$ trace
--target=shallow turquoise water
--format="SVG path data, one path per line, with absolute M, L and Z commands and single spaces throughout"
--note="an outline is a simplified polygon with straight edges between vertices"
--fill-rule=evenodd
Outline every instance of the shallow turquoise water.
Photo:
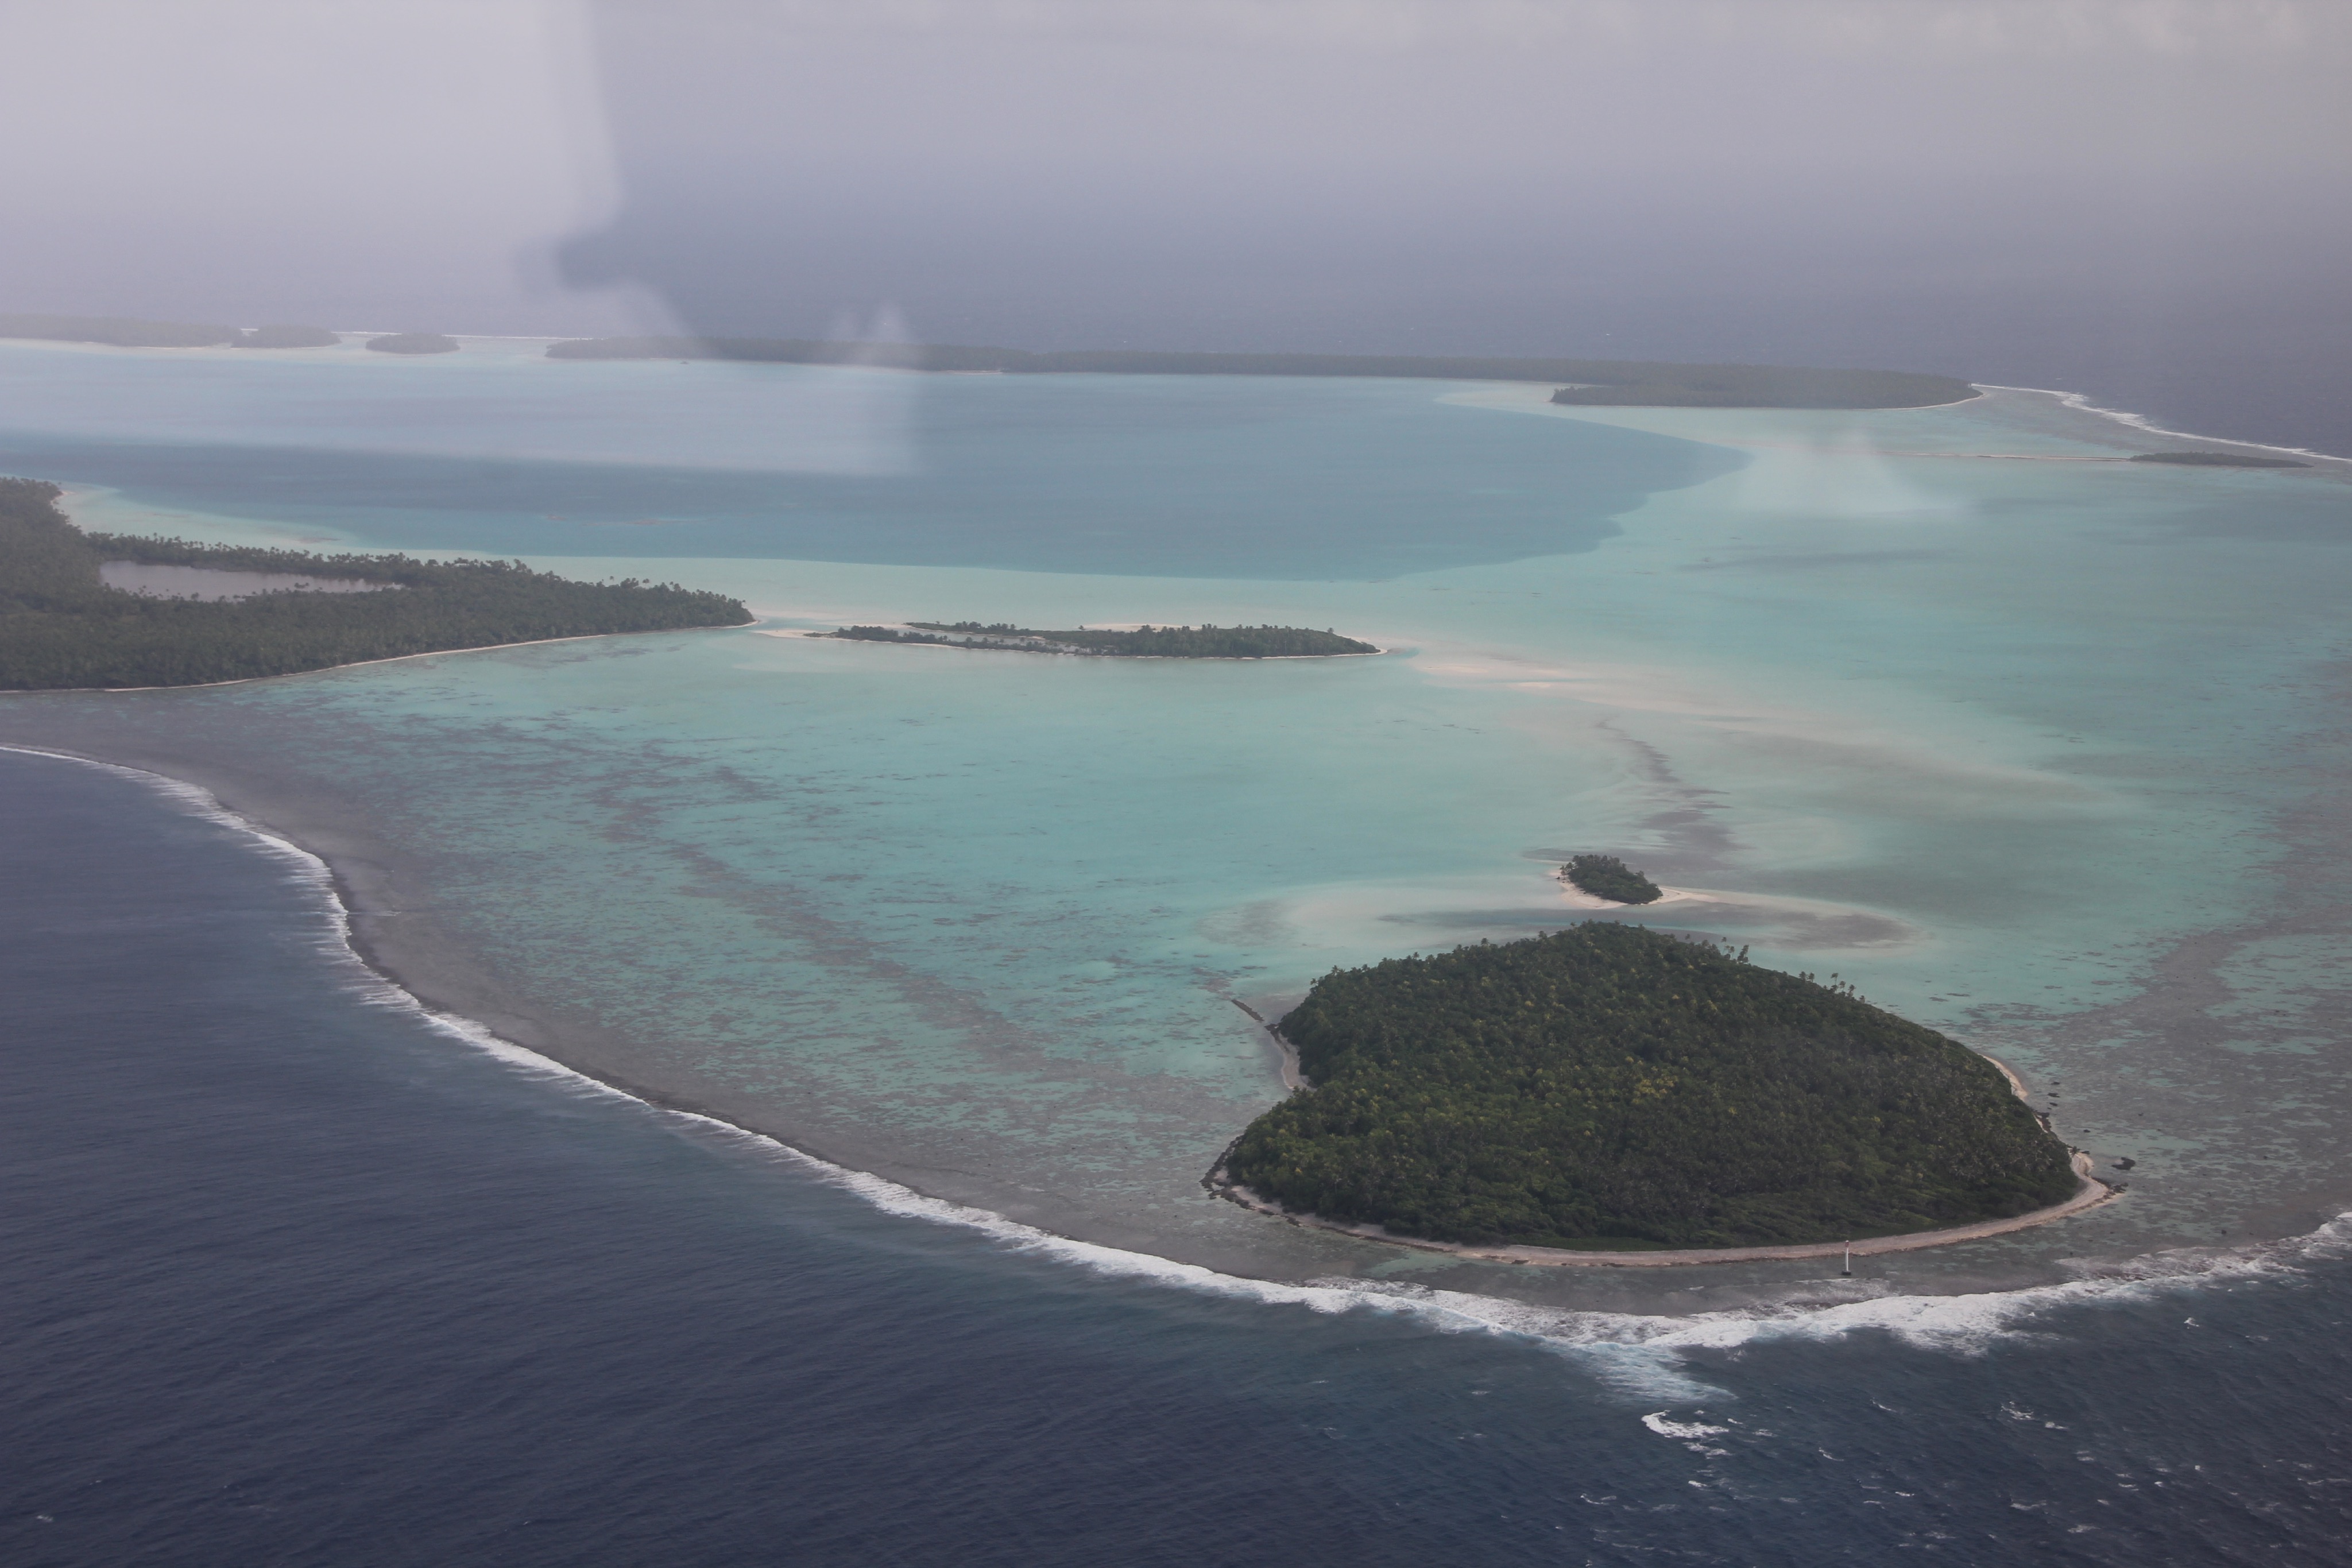
M 9 736 L 259 770 L 364 822 L 394 865 L 404 913 L 482 960 L 523 1004 L 611 1031 L 642 1084 L 734 1113 L 853 1163 L 1121 1245 L 1299 1272 L 1401 1267 L 1373 1248 L 1287 1237 L 1198 1193 L 1198 1174 L 1277 1086 L 1273 1053 L 1234 999 L 1276 1008 L 1330 966 L 1581 919 L 1549 877 L 1552 860 L 1581 848 L 1622 852 L 1683 894 L 1643 918 L 1750 944 L 1762 962 L 1853 979 L 1874 999 L 1996 1051 L 2061 1099 L 2060 1129 L 2103 1159 L 2137 1158 L 2129 1199 L 2050 1230 L 1902 1263 L 1922 1280 L 2309 1224 L 2352 1194 L 2336 1115 L 2348 1084 L 2336 980 L 2347 950 L 2337 762 L 2348 489 L 2333 473 L 2200 473 L 2105 462 L 2153 440 L 2036 393 L 1874 415 L 1549 409 L 1538 387 L 792 372 L 789 394 L 863 432 L 860 463 L 817 464 L 814 436 L 762 455 L 743 400 L 784 395 L 735 366 L 551 366 L 515 348 L 478 360 L 251 365 L 194 355 L 55 352 L 1 385 L 8 460 L 73 456 L 86 522 L 213 537 L 493 549 L 583 575 L 651 574 L 741 593 L 761 627 L 417 660 L 218 691 L 19 700 L 0 716 Z M 1336 627 L 1391 649 L 1381 658 L 1252 664 L 1069 660 L 842 644 L 789 634 L 847 621 L 947 616 L 1044 623 L 1265 620 Z M 735 516 L 624 533 L 533 497 L 607 485 L 621 498 L 698 470 L 822 525 Z M 85 380 L 34 409 L 26 397 L 62 361 Z M 234 372 L 233 395 L 198 418 L 192 391 Z M 366 481 L 405 474 L 393 506 Z
M 767 558 L 1255 579 L 1370 578 L 1591 548 L 1617 531 L 1612 518 L 1654 489 L 1713 477 L 1739 461 L 1723 449 L 1601 425 L 1538 429 L 1433 403 L 1427 386 L 1379 381 L 959 376 L 783 366 L 546 361 L 538 343 L 503 342 L 425 361 L 344 350 L 127 355 L 66 346 L 0 345 L 0 463 L 16 471 L 102 484 L 164 509 L 191 507 L 276 523 L 311 539 L 502 554 Z
M 2341 1391 L 2352 1378 L 2346 1225 L 2251 1256 L 1993 1294 L 1904 1295 L 1874 1278 L 1824 1282 L 1811 1311 L 1727 1309 L 1674 1317 L 1562 1308 L 1370 1279 L 1297 1284 L 1237 1279 L 1038 1234 L 796 1158 L 767 1140 L 656 1110 L 425 1017 L 352 960 L 313 861 L 255 839 L 157 780 L 0 750 L 0 1281 L 13 1333 L 0 1414 L 0 1557 L 45 1568 L 278 1565 L 929 1564 L 1023 1568 L 1618 1563 L 1878 1564 L 1909 1552 L 1973 1563 L 2339 1564 L 2348 1532 Z

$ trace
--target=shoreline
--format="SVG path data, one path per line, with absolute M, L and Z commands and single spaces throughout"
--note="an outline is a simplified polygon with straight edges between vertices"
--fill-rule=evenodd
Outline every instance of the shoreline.
M 1213 1262 L 1082 1234 L 950 1190 L 929 1190 L 916 1168 L 827 1152 L 819 1141 L 785 1135 L 717 1106 L 669 1092 L 593 1061 L 593 1052 L 564 1049 L 565 1027 L 556 1020 L 520 1015 L 505 1027 L 499 1006 L 471 1010 L 437 1000 L 406 978 L 365 928 L 373 903 L 333 855 L 229 805 L 206 785 L 149 767 L 18 740 L 5 740 L 0 750 L 87 766 L 137 778 L 165 799 L 248 835 L 269 852 L 298 857 L 311 871 L 345 954 L 403 1007 L 455 1038 L 519 1067 L 559 1076 L 758 1143 L 887 1210 L 976 1228 L 1029 1244 L 1117 1251 L 1156 1266 L 1215 1273 L 1279 1286 L 1303 1279 L 1298 1269 L 1266 1270 L 1254 1248 Z M 1836 1257 L 1844 1244 L 1643 1253 L 1578 1253 L 1541 1248 L 1484 1248 L 1389 1236 L 1378 1227 L 1352 1227 L 1283 1211 L 1222 1178 L 1223 1152 L 1209 1176 L 1198 1180 L 1209 1196 L 1338 1239 L 1452 1256 L 1463 1263 L 1640 1269 Z M 2074 1161 L 2085 1184 L 2067 1203 L 2011 1218 L 1853 1243 L 1856 1255 L 1925 1249 L 2025 1228 L 2099 1206 L 2117 1195 L 2090 1174 L 2090 1157 L 2078 1153 Z M 1294 1048 L 1248 1004 L 1232 998 L 1277 1046 L 1282 1080 L 1295 1089 L 1307 1086 Z
M 1380 1225 L 1346 1223 L 1288 1208 L 1231 1179 L 1226 1164 L 1234 1145 L 1228 1145 L 1201 1186 L 1213 1196 L 1253 1212 L 1282 1219 L 1293 1226 L 1477 1261 L 1561 1268 L 1659 1268 L 1873 1255 L 1923 1249 L 2000 1235 L 2048 1224 L 2108 1203 L 2123 1196 L 2123 1188 L 2096 1176 L 2093 1155 L 2069 1145 L 2070 1164 L 2079 1179 L 2075 1193 L 2061 1203 L 2004 1218 L 1854 1240 L 1740 1248 L 1609 1251 L 1584 1251 L 1522 1244 L 1477 1245 L 1394 1235 Z M 1294 1092 L 1307 1086 L 1295 1049 L 1281 1033 L 1278 1021 L 1269 1022 L 1245 1004 L 1236 1001 L 1264 1030 L 1281 1051 L 1283 1082 Z M 2029 1091 L 2021 1077 L 2002 1061 L 1982 1051 L 1974 1051 L 2000 1072 L 2017 1099 L 2032 1109 Z
M 2021 392 L 2056 397 L 2067 407 L 2120 423 L 2131 428 L 2159 435 L 2279 453 L 2336 464 L 2352 464 L 2352 458 L 2315 450 L 2231 437 L 2212 436 L 2157 425 L 2145 416 L 2128 411 L 2107 408 L 2091 402 L 2089 393 L 2053 389 L 2012 386 L 1996 383 L 1977 383 L 1984 392 Z
M 2067 406 L 2154 434 L 2284 454 L 2332 464 L 2352 465 L 2352 456 L 2244 438 L 2210 435 L 2158 425 L 2141 414 L 2096 403 L 2089 392 L 1969 381 L 1970 394 L 1938 402 L 1861 408 L 1797 409 L 1773 405 L 1565 404 L 1550 406 L 1603 413 L 1630 411 L 1709 413 L 1838 413 L 1860 414 L 1960 408 L 1997 392 L 2016 392 L 2057 397 Z M 228 349 L 230 345 L 135 346 L 69 339 L 0 337 L 0 346 L 110 354 L 162 352 L 171 354 Z M 771 365 L 795 369 L 886 370 L 940 376 L 1004 376 L 1001 370 L 955 370 L 831 361 L 787 361 L 697 357 L 689 362 L 726 366 Z M 1552 378 L 1528 380 L 1465 377 L 1304 375 L 1279 379 L 1393 381 L 1465 387 L 1557 387 L 1562 383 Z M 446 333 L 459 343 L 551 345 L 581 340 L 563 335 L 494 333 Z M 610 364 L 672 362 L 669 354 L 579 361 Z M 393 334 L 373 329 L 329 329 L 349 340 Z M 1042 374 L 1107 375 L 1165 373 L 1078 371 Z M 315 353 L 320 350 L 261 350 L 238 349 L 237 353 Z M 2040 455 L 1917 454 L 1923 455 L 2017 456 Z M 357 350 L 364 345 L 348 340 L 336 347 Z M 544 353 L 531 359 L 548 363 Z
M 131 758 L 42 740 L 5 737 L 0 751 L 85 766 L 136 779 L 154 792 L 163 807 L 219 823 L 255 841 L 259 853 L 299 860 L 332 924 L 332 943 L 382 997 L 460 1042 L 527 1071 L 546 1074 L 745 1139 L 886 1212 L 975 1229 L 1010 1244 L 1118 1271 L 1221 1278 L 1250 1288 L 1305 1289 L 1314 1278 L 1351 1275 L 1359 1261 L 1325 1249 L 1307 1251 L 1251 1228 L 1206 1235 L 1160 1232 L 1009 1175 L 893 1145 L 872 1129 L 776 1121 L 759 1104 L 730 1104 L 724 1094 L 677 1092 L 646 1082 L 632 1038 L 509 991 L 498 974 L 432 931 L 385 923 L 410 913 L 400 895 L 399 873 L 370 838 L 332 819 L 317 820 L 268 795 L 251 802 L 254 782 L 150 757 Z M 1196 1186 L 1198 1164 L 1167 1171 L 1173 1190 Z
M 874 1199 L 859 1184 L 887 1184 L 898 1202 L 950 1211 L 928 1217 L 986 1229 L 996 1227 L 1030 1233 L 1034 1239 L 1081 1246 L 1100 1246 L 946 1194 L 928 1192 L 900 1176 L 832 1156 L 807 1144 L 704 1104 L 582 1061 L 577 1051 L 559 1055 L 563 1026 L 543 1019 L 520 1018 L 531 1033 L 554 1037 L 534 1043 L 501 1028 L 493 1008 L 482 1018 L 431 998 L 427 985 L 406 978 L 364 926 L 371 903 L 332 853 L 302 841 L 294 831 L 276 828 L 231 806 L 205 784 L 136 764 L 17 740 L 0 740 L 0 751 L 86 766 L 134 779 L 171 803 L 256 840 L 265 854 L 298 859 L 320 894 L 343 954 L 396 1006 L 412 1011 L 434 1028 L 511 1065 L 571 1080 L 665 1114 L 683 1116 L 765 1145 L 832 1183 Z
M 424 658 L 620 637 L 747 629 L 751 623 L 650 629 L 641 631 L 573 634 L 569 636 L 434 650 L 260 675 L 184 685 L 125 687 L 0 687 L 0 700 L 16 696 L 41 696 L 63 695 L 121 695 L 214 689 L 266 681 L 283 680 Z M 71 756 L 61 752 L 51 755 Z
M 752 627 L 761 635 L 789 639 L 835 641 L 876 646 L 937 649 L 952 652 L 1000 652 L 1050 656 L 1184 663 L 1256 663 L 1386 656 L 1396 650 L 1374 645 L 1369 652 L 1281 655 L 1200 655 L 1115 653 L 1092 651 L 1016 647 L 1003 644 L 959 643 L 943 641 L 891 640 L 845 638 L 835 633 L 784 628 L 770 629 Z
M 1392 1235 L 1379 1225 L 1345 1223 L 1288 1210 L 1228 1177 L 1223 1155 L 1202 1185 L 1214 1195 L 1243 1208 L 1284 1220 L 1291 1225 L 1472 1261 L 1559 1268 L 1673 1268 L 1884 1254 L 1923 1249 L 1997 1236 L 2047 1224 L 2114 1201 L 2121 1194 L 2094 1174 L 2091 1155 L 2073 1150 L 2070 1162 L 2080 1180 L 2076 1192 L 2063 1202 L 2018 1216 L 1926 1231 L 1831 1242 L 1741 1248 L 1588 1252 L 1518 1244 L 1482 1246 Z
M 1442 400 L 1482 407 L 1506 407 L 1511 412 L 1550 413 L 1555 416 L 1598 416 L 1642 413 L 1657 414 L 1848 413 L 1859 415 L 1962 408 L 1997 393 L 2019 393 L 2055 399 L 2065 408 L 2115 423 L 2144 434 L 2305 459 L 2324 473 L 2339 476 L 2352 465 L 2352 456 L 2246 438 L 2207 434 L 2164 426 L 2131 411 L 2105 407 L 2092 401 L 2091 393 L 1998 383 L 1975 383 L 1979 396 L 1944 403 L 1854 411 L 1691 407 L 1673 405 L 1558 405 L 1544 402 L 1490 403 L 1454 395 Z M 2090 455 L 1912 451 L 1871 448 L 1853 455 L 1889 457 L 2095 463 L 2125 463 L 2130 458 Z M 1738 447 L 1780 447 L 1781 443 L 1664 431 L 1689 439 Z M 1490 382 L 1475 383 L 1500 391 L 1536 383 Z M 1805 445 L 1800 450 L 1821 451 L 1820 446 Z
M 1277 1071 L 1286 1089 L 1293 1092 L 1310 1086 L 1305 1075 L 1296 1049 L 1280 1031 L 1276 1024 L 1268 1022 L 1264 1016 L 1247 1003 L 1236 998 L 1233 1002 L 1256 1022 L 1276 1048 L 1278 1055 Z
M 1553 874 L 1561 902 L 1570 908 L 1614 911 L 1644 911 L 1668 904 L 1685 903 L 1727 903 L 1731 899 L 1699 890 L 1658 884 L 1659 896 L 1645 903 L 1631 904 L 1591 894 L 1575 884 L 1558 870 Z
M 427 986 L 439 984 L 442 967 L 440 959 L 436 954 L 430 967 L 420 965 L 411 966 L 405 956 L 412 949 L 404 942 L 394 944 L 394 955 L 400 959 L 399 969 L 401 973 L 418 976 Z M 593 1077 L 593 1081 L 613 1085 L 616 1092 L 631 1093 L 633 1097 L 657 1104 L 673 1105 L 659 1096 L 637 1088 L 625 1087 L 632 1079 L 625 1064 L 615 1075 L 597 1076 L 593 1072 L 583 1075 Z M 591 1057 L 577 1056 L 568 1035 L 568 1026 L 564 1026 L 566 1032 L 561 1043 L 552 1047 L 541 1046 L 541 1050 L 552 1050 L 568 1059 L 583 1061 L 603 1059 L 610 1061 L 610 1053 L 601 1053 L 594 1040 L 590 1042 Z M 320 839 L 308 831 L 307 824 L 316 820 L 316 814 L 310 811 L 306 806 L 302 814 L 291 820 L 306 823 L 305 830 L 298 837 L 305 844 L 335 842 L 334 838 Z M 1663 920 L 1679 916 L 1687 920 L 1692 918 L 1683 913 L 1690 907 L 1683 904 L 1664 904 L 1654 910 L 1654 917 Z M 352 857 L 354 873 L 362 879 L 362 889 L 376 869 Z M 764 1126 L 775 1126 L 777 1123 L 755 1117 L 726 1124 L 755 1129 Z M 275 808 L 268 808 L 257 811 L 254 818 L 256 821 L 274 822 L 279 820 Z M 299 706 L 308 705 L 311 699 L 303 697 L 299 694 L 278 693 L 275 699 L 296 703 Z M 111 747 L 98 749 L 89 755 L 107 757 L 142 754 Z M 1617 918 L 1643 919 L 1640 910 L 1621 908 L 1611 913 Z M 489 644 L 478 649 L 441 651 L 453 653 L 488 651 L 503 646 L 520 647 L 532 645 L 529 643 Z M 425 676 L 403 676 L 393 682 L 393 685 L 404 691 L 415 679 L 430 677 L 427 672 Z M 1068 1234 L 1082 1236 L 1099 1234 L 1097 1230 L 1082 1226 L 1066 1230 Z M 395 656 L 381 661 L 362 661 L 362 663 L 393 662 L 426 656 L 419 654 Z M 128 704 L 105 705 L 112 710 L 129 713 L 134 711 Z M 825 1140 L 821 1138 L 814 1142 L 800 1145 L 804 1148 L 824 1148 L 827 1146 Z M 333 862 L 339 865 L 348 858 L 341 851 L 332 851 Z M 314 672 L 289 672 L 289 674 L 324 674 L 332 669 L 354 666 L 329 666 Z M 2159 1189 L 2151 1185 L 2143 1186 L 2141 1190 L 2154 1197 Z M 206 773 L 179 773 L 179 777 L 206 778 Z M 649 1061 L 646 1070 L 657 1074 L 661 1070 Z M 1571 915 L 1585 914 L 1586 910 L 1571 909 L 1561 912 Z M 536 1040 L 543 1036 L 535 1032 L 519 1037 Z M 284 678 L 272 676 L 246 677 L 247 681 Z M 853 1165 L 866 1164 L 852 1154 L 848 1162 Z M 2020 1250 L 2023 1244 L 2012 1243 L 2003 1250 Z M 247 694 L 249 697 L 257 701 L 270 694 Z M 866 1165 L 866 1168 L 889 1170 L 891 1166 Z M 368 958 L 371 963 L 375 964 L 377 956 L 372 949 Z M 840 1146 L 845 1149 L 855 1147 L 855 1143 L 844 1142 Z M 789 635 L 785 632 L 762 631 L 762 634 Z M 2146 1213 L 2147 1205 L 2146 1200 L 2137 1207 Z M 926 1182 L 922 1182 L 925 1190 L 938 1190 Z M 391 973 L 389 967 L 380 967 L 379 972 Z M 1197 1180 L 1198 1170 L 1197 1166 L 1191 1174 Z M 320 697 L 330 694 L 312 694 L 311 697 Z M 166 768 L 165 777 L 173 776 L 173 771 Z M 547 639 L 548 643 L 572 639 Z M 214 683 L 224 685 L 242 684 L 237 682 Z M 350 820 L 350 813 L 342 813 L 343 820 Z M 146 752 L 148 756 L 163 755 L 156 752 Z M 148 688 L 146 694 L 152 696 L 153 688 Z M 757 630 L 757 628 L 735 628 L 739 630 Z M 469 1016 L 495 1016 L 476 1013 Z M 1372 1249 L 1360 1249 L 1366 1252 L 1372 1252 Z M 500 1025 L 500 1032 L 505 1033 L 505 1027 Z M 2117 1211 L 2119 1216 L 2130 1211 Z M 1356 656 L 1352 655 L 1327 655 L 1331 656 Z M 135 688 L 119 688 L 127 691 Z M 1694 919 L 1692 924 L 1701 924 Z M 60 691 L 59 695 L 68 695 Z

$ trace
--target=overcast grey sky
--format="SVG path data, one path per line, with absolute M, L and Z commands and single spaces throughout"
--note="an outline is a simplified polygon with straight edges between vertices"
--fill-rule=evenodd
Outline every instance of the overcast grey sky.
M 921 338 L 1028 345 L 1412 349 L 1894 362 L 1998 378 L 2067 354 L 2086 364 L 2193 357 L 2236 340 L 2311 358 L 2310 318 L 2341 316 L 2352 5 L 2272 0 L 206 0 L 0 4 L 15 81 L 0 113 L 11 232 L 0 308 L 519 331 L 657 326 L 807 335 L 892 306 Z

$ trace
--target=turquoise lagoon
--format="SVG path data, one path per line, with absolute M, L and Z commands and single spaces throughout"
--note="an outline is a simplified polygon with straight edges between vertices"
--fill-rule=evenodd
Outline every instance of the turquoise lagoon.
M 2344 751 L 2352 495 L 2336 465 L 2268 473 L 2162 469 L 2117 460 L 2172 442 L 2044 393 L 2001 390 L 1957 407 L 1863 414 L 1551 409 L 1541 387 L 1242 379 L 929 377 L 854 369 L 550 362 L 535 342 L 475 341 L 448 358 L 0 347 L 0 462 L 68 483 L 87 525 L 209 538 L 516 555 L 576 575 L 654 575 L 742 595 L 757 627 L 440 656 L 207 691 L 15 697 L 0 709 L 0 735 L 187 776 L 331 856 L 354 891 L 362 934 L 419 992 L 641 1093 L 711 1111 L 854 1167 L 1091 1241 L 1268 1277 L 1359 1274 L 1598 1301 L 1640 1291 L 1810 1289 L 1817 1264 L 1643 1281 L 1467 1267 L 1279 1226 L 1207 1198 L 1198 1177 L 1279 1085 L 1276 1053 L 1241 1005 L 1274 1013 L 1331 967 L 1606 917 L 1560 894 L 1552 863 L 1584 848 L 1621 852 L 1676 892 L 1635 919 L 1747 945 L 1759 962 L 1853 980 L 1871 998 L 2001 1056 L 2103 1168 L 2135 1161 L 2124 1199 L 2044 1230 L 1882 1261 L 1908 1290 L 2051 1280 L 2147 1255 L 2305 1232 L 2352 1200 Z M 1381 657 L 1251 664 L 1081 660 L 845 644 L 800 635 L 850 621 L 970 616 L 1034 623 L 1271 621 L 1333 627 L 1381 644 Z

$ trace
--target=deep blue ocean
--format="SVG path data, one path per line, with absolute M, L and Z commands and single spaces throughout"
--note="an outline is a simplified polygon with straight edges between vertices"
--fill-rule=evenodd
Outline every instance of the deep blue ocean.
M 1978 1563 L 2333 1563 L 2352 1560 L 2352 1264 L 2302 1245 L 2199 1281 L 2158 1281 L 1988 1318 L 1984 1333 L 1926 1348 L 1884 1333 L 1738 1335 L 1659 1357 L 1444 1324 L 1409 1311 L 1330 1311 L 1094 1271 L 976 1231 L 887 1216 L 755 1141 L 488 1054 L 389 996 L 342 949 L 331 906 L 308 866 L 129 774 L 0 752 L 0 1099 L 7 1389 L 0 1403 L 0 1560 L 14 1564 L 1354 1564 L 1887 1563 L 1900 1552 Z

